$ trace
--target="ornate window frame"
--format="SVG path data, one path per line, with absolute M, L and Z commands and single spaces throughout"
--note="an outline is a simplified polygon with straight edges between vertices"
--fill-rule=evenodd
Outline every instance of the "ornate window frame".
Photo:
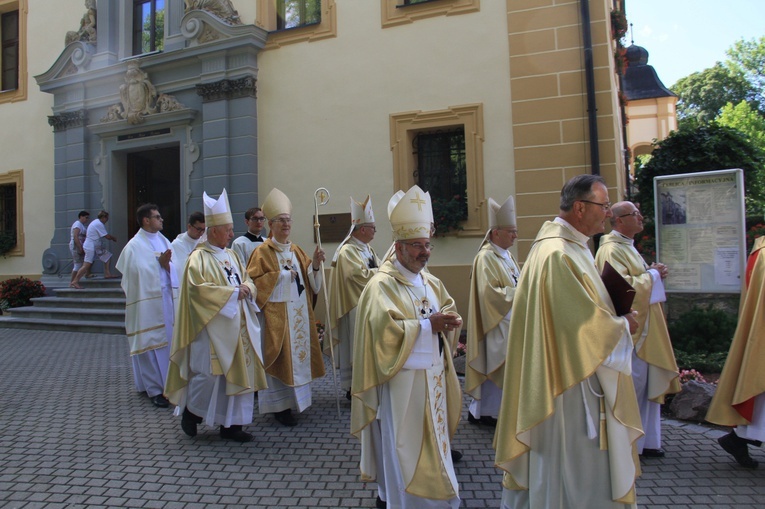
M 414 111 L 390 114 L 390 127 L 391 149 L 393 153 L 393 171 L 394 189 L 407 189 L 416 183 L 413 174 L 417 167 L 417 156 L 413 154 L 412 143 L 418 132 L 463 126 L 465 135 L 465 150 L 466 162 L 468 218 L 462 225 L 463 229 L 450 235 L 470 237 L 485 235 L 488 225 L 488 218 L 485 212 L 483 153 L 484 132 L 483 121 L 483 105 L 479 103 L 455 106 L 451 106 L 446 109 L 425 112 Z
M 382 27 L 386 28 L 399 25 L 412 23 L 417 20 L 437 16 L 446 16 L 476 12 L 480 10 L 480 0 L 430 0 L 425 2 L 407 5 L 404 5 L 403 0 L 381 0 L 381 13 Z
M 4 255 L 6 256 L 24 256 L 25 252 L 25 240 L 23 226 L 24 226 L 23 213 L 23 170 L 19 169 L 10 171 L 0 175 L 0 185 L 15 184 L 16 190 L 16 246 Z
M 18 85 L 16 89 L 0 91 L 0 104 L 26 100 L 28 87 L 27 66 L 27 28 L 28 0 L 0 0 L 0 13 L 2 13 L 18 10 L 18 33 L 19 37 L 18 60 Z
M 321 22 L 311 25 L 281 30 L 276 31 L 276 19 L 277 13 L 276 0 L 260 0 L 257 4 L 255 24 L 269 32 L 264 50 L 274 49 L 284 45 L 302 42 L 309 42 L 337 36 L 337 20 L 335 0 L 321 0 Z

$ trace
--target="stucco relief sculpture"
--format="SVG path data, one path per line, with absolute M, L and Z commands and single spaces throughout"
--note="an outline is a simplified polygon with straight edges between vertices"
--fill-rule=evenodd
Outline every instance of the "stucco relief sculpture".
M 125 77 L 125 82 L 119 89 L 121 103 L 110 106 L 105 116 L 101 119 L 101 123 L 124 120 L 133 125 L 143 123 L 147 115 L 179 110 L 186 108 L 174 97 L 167 94 L 161 94 L 158 98 L 155 86 L 151 82 L 147 73 L 140 69 L 138 61 L 134 60 L 128 63 L 128 67 Z
M 242 23 L 238 13 L 234 8 L 231 0 L 186 0 L 186 12 L 193 10 L 204 10 L 209 12 L 220 18 L 231 25 L 241 25 Z
M 85 0 L 86 11 L 83 15 L 79 30 L 66 32 L 65 41 L 65 45 L 78 41 L 89 42 L 87 43 L 95 44 L 97 39 L 97 30 L 96 32 L 97 19 L 96 0 Z

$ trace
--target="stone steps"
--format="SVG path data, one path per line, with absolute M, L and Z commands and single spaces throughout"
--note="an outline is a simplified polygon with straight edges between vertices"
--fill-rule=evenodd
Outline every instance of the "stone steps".
M 125 298 L 119 279 L 94 279 L 83 279 L 80 283 L 83 289 L 73 289 L 68 287 L 68 283 L 62 281 L 62 286 L 56 287 L 46 286 L 48 296 L 32 299 L 32 306 L 9 309 L 4 316 L 0 316 L 0 328 L 6 328 L 104 333 L 125 335 Z

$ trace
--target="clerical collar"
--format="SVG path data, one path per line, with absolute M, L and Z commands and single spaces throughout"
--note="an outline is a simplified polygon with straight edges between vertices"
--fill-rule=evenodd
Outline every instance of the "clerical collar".
M 252 242 L 263 242 L 264 240 L 262 236 L 253 234 L 251 232 L 247 231 L 244 236 Z
M 290 250 L 291 243 L 289 240 L 288 242 L 283 244 L 279 242 L 274 238 L 272 236 L 271 240 L 275 246 L 281 250 Z
M 501 247 L 490 241 L 488 241 L 491 246 L 495 251 L 497 254 L 505 258 L 505 259 L 509 259 L 510 258 L 509 254 L 509 250 Z
M 151 238 L 155 238 L 158 236 L 159 232 L 150 232 L 147 230 L 143 229 L 143 231 L 147 236 Z
M 415 286 L 424 286 L 424 279 L 420 273 L 414 273 L 405 268 L 397 259 L 393 261 L 394 265 L 399 272 L 411 283 Z
M 624 239 L 629 241 L 634 244 L 634 239 L 628 237 L 620 232 L 616 230 L 612 230 L 612 233 L 623 238 Z
M 582 244 L 586 245 L 589 240 L 588 236 L 583 234 L 564 219 L 560 217 L 557 217 L 552 221 L 562 225 L 570 230 L 574 235 Z

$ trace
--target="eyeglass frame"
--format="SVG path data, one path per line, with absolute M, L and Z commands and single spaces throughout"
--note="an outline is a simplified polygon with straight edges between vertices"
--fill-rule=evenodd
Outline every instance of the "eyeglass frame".
M 426 250 L 431 252 L 435 248 L 435 244 L 429 242 L 424 244 L 419 242 L 413 242 L 397 241 L 400 243 L 414 248 L 420 251 Z
M 641 211 L 637 210 L 634 211 L 627 214 L 624 214 L 617 216 L 617 218 L 621 218 L 629 216 L 637 217 L 638 216 L 642 216 L 642 215 Z
M 249 221 L 258 221 L 258 222 L 262 221 L 266 221 L 266 217 L 264 216 L 251 216 L 249 219 Z
M 192 224 L 189 225 L 189 226 L 199 233 L 204 233 L 206 229 L 206 227 L 198 227 Z
M 600 206 L 604 212 L 606 212 L 610 209 L 612 205 L 610 202 L 602 203 L 592 201 L 588 200 L 581 199 L 579 200 L 574 200 L 577 201 L 592 204 Z
M 270 222 L 279 222 L 285 224 L 292 224 L 293 220 L 292 218 L 277 217 L 270 220 Z

